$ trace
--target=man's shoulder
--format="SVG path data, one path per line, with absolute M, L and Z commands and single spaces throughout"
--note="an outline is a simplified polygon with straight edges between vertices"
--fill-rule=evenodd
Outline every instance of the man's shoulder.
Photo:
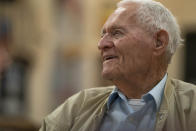
M 115 87 L 116 86 L 108 86 L 106 87 L 97 87 L 85 89 L 80 92 L 83 93 L 84 93 L 89 96 L 93 96 L 107 94 L 109 93 L 110 94 Z
M 173 96 L 174 103 L 172 103 L 170 107 L 174 107 L 175 105 L 175 108 L 173 108 L 174 111 L 179 112 L 177 118 L 175 117 L 173 118 L 179 119 L 184 122 L 186 122 L 188 123 L 184 128 L 192 131 L 196 129 L 196 127 L 194 123 L 196 122 L 196 117 L 195 119 L 196 111 L 196 102 L 195 104 L 196 98 L 196 85 L 182 81 L 183 80 L 171 79 L 171 89 L 173 86 L 174 91 Z
M 182 81 L 183 80 L 171 79 L 171 85 L 172 87 L 169 88 L 171 88 L 174 87 L 173 88 L 175 92 L 174 98 L 175 96 L 177 101 L 178 99 L 182 105 L 185 106 L 185 105 L 188 106 L 192 106 L 192 104 L 191 105 L 187 105 L 188 103 L 192 103 L 195 102 L 196 100 L 196 85 Z M 195 103 L 194 106 L 196 107 Z
M 99 104 L 96 103 L 101 103 L 107 98 L 114 88 L 114 86 L 111 86 L 107 87 L 101 87 L 85 89 L 77 93 L 70 97 L 56 109 L 44 119 L 48 126 L 50 125 L 55 126 L 53 125 L 58 125 L 58 127 L 59 129 L 62 125 L 62 130 L 63 128 L 65 129 L 71 125 L 72 122 L 73 124 L 74 119 L 82 114 L 87 110 L 92 112 L 97 108 Z M 63 123 L 66 121 L 68 123 Z M 56 126 L 55 129 L 57 128 Z M 97 106 L 94 106 L 95 105 Z
M 108 97 L 112 91 L 115 87 L 116 86 L 108 86 L 106 87 L 96 87 L 92 88 L 84 89 L 77 93 L 72 96 L 65 101 L 66 102 L 70 101 L 74 103 L 76 102 L 77 103 L 84 103 L 96 100 L 100 100 L 99 99 L 104 97 Z
M 73 95 L 67 99 L 65 101 L 62 105 L 69 103 L 71 103 L 71 105 L 77 104 L 81 104 L 81 103 L 83 104 L 88 102 L 93 101 L 99 100 L 99 98 L 108 97 L 112 91 L 115 87 L 116 86 L 109 86 L 105 87 L 97 87 L 84 89 Z
M 173 85 L 176 91 L 192 91 L 196 92 L 196 85 L 195 85 L 191 83 L 186 82 L 178 79 L 171 79 L 171 85 Z

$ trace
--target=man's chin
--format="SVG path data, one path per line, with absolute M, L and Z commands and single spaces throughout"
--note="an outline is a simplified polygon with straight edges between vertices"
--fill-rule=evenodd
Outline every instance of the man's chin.
M 108 80 L 112 80 L 114 76 L 113 75 L 111 72 L 102 72 L 102 75 L 103 79 Z

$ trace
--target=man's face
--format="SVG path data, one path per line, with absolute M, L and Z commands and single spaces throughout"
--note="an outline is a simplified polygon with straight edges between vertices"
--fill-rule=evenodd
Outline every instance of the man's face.
M 132 6 L 128 7 L 121 7 L 116 10 L 108 19 L 103 27 L 102 36 L 102 37 L 98 44 L 98 47 L 101 52 L 101 54 L 103 61 L 103 65 L 102 74 L 104 78 L 108 79 L 113 81 L 123 79 L 128 79 L 137 75 L 141 75 L 147 73 L 152 61 L 153 50 L 152 46 L 153 38 L 151 34 L 146 31 L 138 25 L 135 18 L 136 12 L 136 8 L 138 8 L 138 6 L 133 4 Z

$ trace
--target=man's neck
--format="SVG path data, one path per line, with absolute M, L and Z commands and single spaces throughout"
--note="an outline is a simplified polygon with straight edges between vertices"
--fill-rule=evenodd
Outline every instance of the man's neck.
M 145 94 L 151 90 L 155 85 L 159 83 L 166 73 L 166 71 L 161 71 L 163 72 L 158 71 L 160 72 L 155 74 L 150 74 L 150 73 L 145 76 L 141 75 L 142 76 L 137 75 L 139 76 L 134 75 L 133 77 L 129 77 L 129 79 L 124 80 L 126 79 L 115 81 L 113 81 L 114 83 L 118 88 L 127 98 L 131 98 L 140 99 L 143 94 Z

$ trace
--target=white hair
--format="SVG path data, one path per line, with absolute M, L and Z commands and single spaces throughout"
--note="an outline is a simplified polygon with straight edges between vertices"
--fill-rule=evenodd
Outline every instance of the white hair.
M 162 29 L 168 32 L 169 38 L 169 42 L 167 48 L 167 62 L 170 63 L 172 57 L 176 50 L 176 49 L 181 42 L 183 41 L 180 35 L 180 29 L 175 17 L 174 17 L 170 11 L 159 2 L 158 2 L 151 0 L 121 0 L 117 5 L 117 7 L 121 7 L 125 5 L 128 6 L 128 4 L 130 4 L 135 3 L 139 5 L 139 8 L 137 9 L 136 18 L 139 23 L 140 24 L 148 31 L 154 33 Z

